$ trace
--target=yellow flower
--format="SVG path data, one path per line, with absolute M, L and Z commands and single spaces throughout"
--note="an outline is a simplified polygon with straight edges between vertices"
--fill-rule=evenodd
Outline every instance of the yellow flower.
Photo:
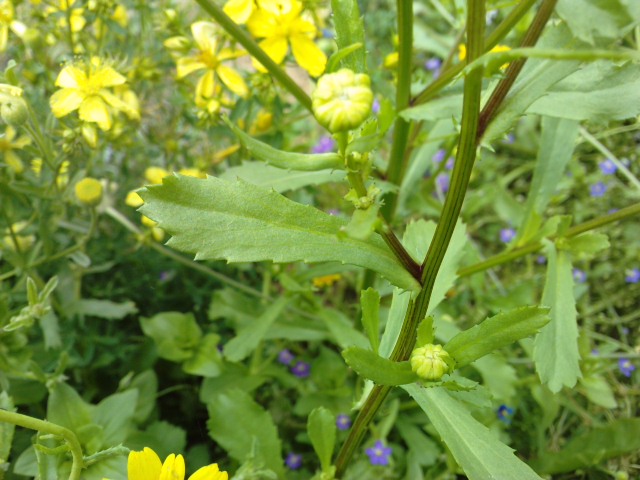
M 2 155 L 4 162 L 16 173 L 21 173 L 24 171 L 24 167 L 19 157 L 15 152 L 15 150 L 19 150 L 30 144 L 31 141 L 29 137 L 23 136 L 16 138 L 17 132 L 12 126 L 7 126 L 4 135 L 0 137 L 0 155 Z
M 69 180 L 69 176 L 68 171 L 70 163 L 68 160 L 64 160 L 61 164 L 58 170 L 56 178 L 56 183 L 59 188 L 62 188 L 66 186 Z
M 240 74 L 230 67 L 223 65 L 223 61 L 234 59 L 245 53 L 227 48 L 221 48 L 218 41 L 218 34 L 216 24 L 202 21 L 191 24 L 191 30 L 198 48 L 197 55 L 179 59 L 177 63 L 177 78 L 182 78 L 195 71 L 206 70 L 199 80 L 196 89 L 196 102 L 203 99 L 210 99 L 216 96 L 217 90 L 216 77 L 233 92 L 242 97 L 248 95 L 248 88 Z
M 135 109 L 112 93 L 108 88 L 123 85 L 127 80 L 112 68 L 104 63 L 99 58 L 95 57 L 85 66 L 75 64 L 66 66 L 60 73 L 55 85 L 62 88 L 53 94 L 50 100 L 50 104 L 53 114 L 57 117 L 62 117 L 78 109 L 80 119 L 87 122 L 95 122 L 103 130 L 109 130 L 113 124 L 109 106 L 124 113 L 133 118 L 138 114 Z
M 206 173 L 196 168 L 183 168 L 178 171 L 178 173 L 182 175 L 187 176 L 204 179 L 205 177 L 206 179 Z
M 224 12 L 235 22 L 239 24 L 245 24 L 255 9 L 255 5 L 254 0 L 229 0 L 223 8 Z
M 125 200 L 125 204 L 131 207 L 136 208 L 140 207 L 144 202 L 140 196 L 137 192 L 138 191 L 130 191 L 127 195 Z
M 0 51 L 4 51 L 7 48 L 9 29 L 19 37 L 23 37 L 22 36 L 28 28 L 23 23 L 14 19 L 15 11 L 12 2 L 9 0 L 2 0 L 0 3 Z
M 99 180 L 89 177 L 87 177 L 77 182 L 74 189 L 75 195 L 79 202 L 86 205 L 91 206 L 97 205 L 101 201 L 103 192 L 103 187 Z
M 496 53 L 505 52 L 511 50 L 511 48 L 505 45 L 497 45 L 491 49 L 488 53 Z M 460 61 L 465 60 L 467 53 L 466 45 L 461 43 L 458 47 L 459 52 L 458 55 Z M 504 63 L 506 64 L 501 65 L 500 69 L 504 69 L 508 67 L 509 63 Z
M 320 277 L 316 277 L 312 279 L 313 286 L 319 288 L 332 286 L 335 282 L 339 281 L 342 277 L 340 274 L 332 274 L 326 275 Z
M 86 21 L 83 15 L 83 8 L 72 8 L 75 3 L 75 0 L 59 0 L 58 4 L 58 8 L 51 6 L 46 9 L 45 13 L 48 15 L 54 14 L 61 11 L 64 15 L 61 15 L 57 25 L 62 31 L 68 28 L 67 18 L 67 14 L 69 15 L 72 34 L 79 32 L 86 26 Z
M 259 0 L 259 9 L 253 13 L 247 24 L 249 30 L 254 37 L 264 39 L 259 44 L 274 62 L 280 64 L 284 59 L 287 53 L 289 44 L 297 63 L 313 77 L 319 77 L 324 71 L 327 59 L 325 55 L 313 41 L 317 34 L 317 29 L 313 23 L 302 18 L 303 4 L 297 0 Z M 260 71 L 265 71 L 264 67 L 254 59 L 254 64 Z
M 3 241 L 4 245 L 11 251 L 26 252 L 32 247 L 36 239 L 35 235 L 19 235 L 28 225 L 28 223 L 24 221 L 20 221 L 11 225 L 11 227 L 5 230 L 6 235 L 4 236 Z
M 185 472 L 185 465 L 184 458 L 180 455 L 170 454 L 163 463 L 158 456 L 152 449 L 145 447 L 142 452 L 131 451 L 128 458 L 128 480 L 184 480 Z M 217 464 L 212 464 L 201 468 L 190 476 L 188 480 L 228 480 L 228 473 L 220 471 Z

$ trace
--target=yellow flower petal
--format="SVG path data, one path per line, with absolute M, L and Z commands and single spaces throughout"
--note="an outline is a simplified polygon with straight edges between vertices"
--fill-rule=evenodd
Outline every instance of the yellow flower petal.
M 288 48 L 287 42 L 285 38 L 277 36 L 279 37 L 274 37 L 268 38 L 260 42 L 260 46 L 268 55 L 275 63 L 280 64 L 284 59 L 286 55 Z
M 81 88 L 86 85 L 87 81 L 87 77 L 84 71 L 76 66 L 70 65 L 64 68 L 59 74 L 56 80 L 55 85 L 59 87 L 66 88 Z
M 192 23 L 191 29 L 194 39 L 200 50 L 214 54 L 217 48 L 217 38 L 218 30 L 216 25 L 210 22 L 202 21 Z
M 209 98 L 213 97 L 216 90 L 215 79 L 213 70 L 207 70 L 201 78 L 200 78 L 196 87 L 196 98 Z
M 304 69 L 308 71 L 311 76 L 318 77 L 324 72 L 327 60 L 326 56 L 314 42 L 304 35 L 297 35 L 291 37 L 292 52 L 298 64 Z
M 293 0 L 258 0 L 260 8 L 274 15 L 285 15 L 290 13 L 295 4 L 300 3 Z
M 95 95 L 85 99 L 79 107 L 79 118 L 84 121 L 97 123 L 102 130 L 107 130 L 111 128 L 112 124 L 111 114 L 109 112 L 107 105 L 101 97 Z
M 151 184 L 162 184 L 162 180 L 164 177 L 169 175 L 169 172 L 163 168 L 159 167 L 148 167 L 145 171 L 144 175 L 146 180 Z
M 182 455 L 178 455 L 170 454 L 167 458 L 163 464 L 161 473 L 160 474 L 159 480 L 184 480 L 185 472 L 185 464 L 184 459 Z
M 101 66 L 90 74 L 90 79 L 93 85 L 97 85 L 101 87 L 110 87 L 124 84 L 127 79 L 112 68 L 108 66 Z
M 183 78 L 193 72 L 201 69 L 208 68 L 205 64 L 198 59 L 193 57 L 186 57 L 178 60 L 177 65 L 177 78 L 179 79 Z
M 228 480 L 228 473 L 224 471 L 221 472 L 217 464 L 212 464 L 199 469 L 190 476 L 188 480 Z
M 239 24 L 244 24 L 249 18 L 253 12 L 255 7 L 254 0 L 229 0 L 225 5 L 223 9 L 226 14 L 235 22 Z
M 144 202 L 140 196 L 137 192 L 138 191 L 130 191 L 127 195 L 125 200 L 125 204 L 131 207 L 136 208 L 140 207 Z
M 79 90 L 71 88 L 65 88 L 58 91 L 53 94 L 50 99 L 50 106 L 55 117 L 62 117 L 79 108 L 84 99 L 84 95 Z
M 231 68 L 226 66 L 220 65 L 216 71 L 222 82 L 232 91 L 238 95 L 242 97 L 246 97 L 249 93 L 248 88 L 243 79 L 241 75 Z
M 133 107 L 113 94 L 103 89 L 99 93 L 100 98 L 108 104 L 116 109 L 125 113 L 131 118 L 139 118 L 139 114 L 137 110 Z
M 247 22 L 247 27 L 252 35 L 257 38 L 264 38 L 271 37 L 278 34 L 278 25 L 277 18 L 263 10 L 256 10 Z
M 146 446 L 142 452 L 131 451 L 128 458 L 128 480 L 156 480 L 160 475 L 162 467 L 162 462 L 156 453 Z

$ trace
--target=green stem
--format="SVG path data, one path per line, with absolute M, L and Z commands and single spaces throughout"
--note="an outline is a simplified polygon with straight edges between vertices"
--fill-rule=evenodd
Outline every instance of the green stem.
M 71 471 L 69 476 L 69 480 L 79 480 L 81 471 L 85 466 L 81 446 L 76 436 L 71 430 L 55 424 L 11 411 L 0 409 L 0 422 L 10 423 L 25 428 L 54 435 L 63 438 L 67 443 L 71 452 L 73 460 Z
M 462 122 L 457 158 L 452 175 L 451 189 L 446 199 L 442 215 L 423 265 L 422 276 L 422 288 L 415 302 L 410 302 L 400 334 L 390 358 L 394 361 L 407 360 L 414 345 L 417 325 L 424 317 L 435 282 L 435 278 L 453 233 L 466 191 L 476 155 L 476 135 L 480 109 L 480 97 L 482 85 L 482 67 L 470 72 L 465 80 Z M 341 477 L 351 457 L 362 440 L 369 425 L 391 389 L 388 387 L 376 386 L 368 396 L 353 425 L 348 436 L 339 453 L 336 462 L 336 477 Z M 469 63 L 481 55 L 483 50 L 483 34 L 485 22 L 484 7 L 484 0 L 469 0 L 467 20 Z
M 489 36 L 486 41 L 484 50 L 487 52 L 497 45 L 513 28 L 536 2 L 536 0 L 522 0 L 507 16 Z M 442 72 L 440 76 L 429 85 L 410 102 L 412 106 L 418 105 L 426 102 L 436 96 L 438 92 L 448 85 L 465 67 L 465 63 L 459 63 Z
M 401 112 L 409 106 L 410 98 L 412 55 L 413 40 L 412 36 L 413 28 L 413 2 L 409 0 L 397 0 L 398 19 L 397 24 L 399 39 L 396 102 L 396 111 Z M 386 176 L 386 180 L 395 185 L 400 185 L 406 169 L 409 157 L 405 153 L 410 127 L 410 123 L 401 116 L 397 114 L 393 132 L 393 138 Z M 388 222 L 392 221 L 397 204 L 398 196 L 397 192 L 390 192 L 385 197 L 385 202 L 381 210 Z
M 510 63 L 504 76 L 490 96 L 481 113 L 479 123 L 477 135 L 480 140 L 489 124 L 493 119 L 499 107 L 502 103 L 515 82 L 523 67 L 527 59 L 521 58 Z M 557 0 L 544 0 L 523 39 L 520 45 L 521 48 L 534 46 L 540 37 L 555 7 Z
M 312 113 L 312 104 L 311 99 L 285 71 L 269 57 L 265 51 L 254 41 L 252 37 L 230 18 L 224 12 L 218 5 L 209 0 L 195 0 L 224 30 L 246 49 L 248 53 L 261 63 L 272 76 L 277 80 L 308 110 Z
M 459 277 L 467 276 L 475 274 L 509 262 L 528 254 L 534 253 L 542 249 L 543 245 L 539 240 L 522 246 L 513 250 L 507 251 L 496 255 L 476 264 L 460 269 L 457 273 Z M 619 210 L 613 213 L 596 218 L 570 228 L 561 236 L 570 238 L 615 222 L 627 219 L 640 214 L 640 202 Z M 554 235 L 549 237 L 549 240 L 553 240 L 558 236 Z

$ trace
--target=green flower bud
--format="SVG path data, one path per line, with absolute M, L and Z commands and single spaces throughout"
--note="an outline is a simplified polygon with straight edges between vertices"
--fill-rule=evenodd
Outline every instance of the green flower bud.
M 331 132 L 340 132 L 354 129 L 364 122 L 370 115 L 373 101 L 373 94 L 370 87 L 370 77 L 365 74 L 357 74 L 348 69 L 342 69 L 334 73 L 326 74 L 319 78 L 315 89 L 312 95 L 312 106 L 314 114 L 319 123 L 325 127 Z
M 0 93 L 0 116 L 6 124 L 13 126 L 21 126 L 28 120 L 28 109 L 26 103 L 22 97 L 4 93 Z
M 439 380 L 442 376 L 450 371 L 454 361 L 441 345 L 428 344 L 414 349 L 411 355 L 410 362 L 412 369 L 417 375 L 423 379 L 432 381 Z

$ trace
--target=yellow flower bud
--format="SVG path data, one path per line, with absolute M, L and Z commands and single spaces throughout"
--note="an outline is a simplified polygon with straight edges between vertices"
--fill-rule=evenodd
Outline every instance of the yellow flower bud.
M 439 345 L 428 344 L 414 349 L 411 355 L 410 361 L 412 369 L 420 378 L 427 380 L 439 380 L 445 374 L 449 372 L 453 363 L 452 359 L 446 351 Z
M 131 207 L 136 208 L 140 207 L 144 202 L 140 196 L 136 191 L 130 191 L 127 195 L 125 200 L 125 204 Z
M 148 217 L 143 215 L 141 218 L 141 220 L 142 224 L 150 228 L 152 228 L 156 226 L 157 224 L 158 223 Z
M 162 184 L 162 178 L 169 175 L 168 171 L 162 168 L 158 167 L 150 167 L 145 170 L 145 175 L 144 173 L 145 178 L 149 183 L 154 184 Z
M 99 180 L 90 177 L 86 177 L 80 181 L 75 186 L 75 195 L 79 202 L 89 206 L 95 206 L 101 202 L 103 191 L 103 187 Z
M 178 173 L 182 175 L 187 176 L 204 179 L 205 177 L 206 179 L 206 173 L 198 169 L 194 168 L 185 168 L 178 171 Z
M 318 81 L 316 88 L 312 95 L 312 105 L 314 114 L 319 123 L 332 132 L 340 132 L 354 129 L 364 122 L 370 115 L 373 101 L 373 94 L 370 87 L 370 77 L 365 74 L 357 74 L 348 69 L 342 69 L 337 72 L 323 75 Z

